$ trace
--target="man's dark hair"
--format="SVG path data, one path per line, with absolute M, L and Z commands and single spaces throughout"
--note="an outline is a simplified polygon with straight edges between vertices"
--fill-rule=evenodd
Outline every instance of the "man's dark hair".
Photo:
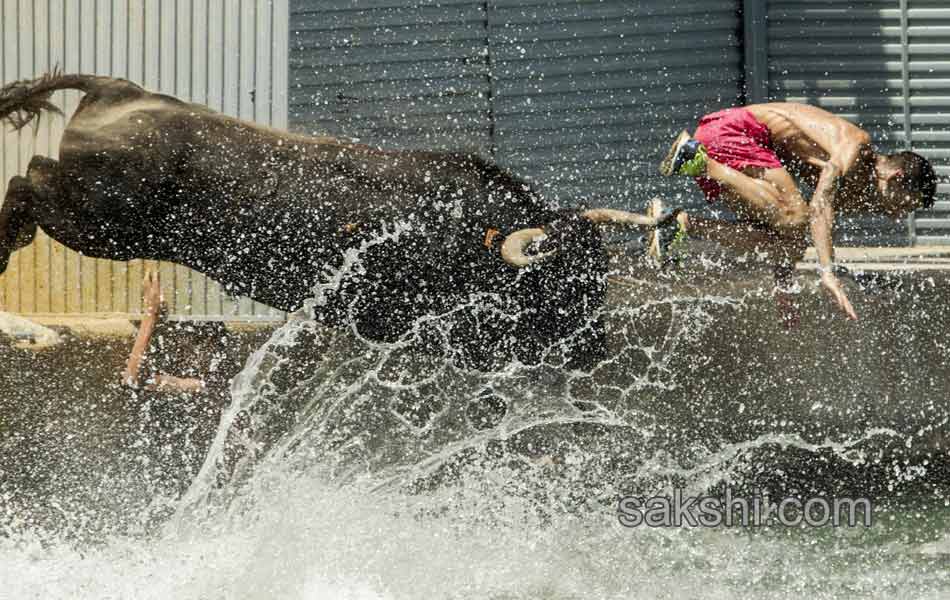
M 921 193 L 921 203 L 920 208 L 929 209 L 934 205 L 937 186 L 937 179 L 934 169 L 927 159 L 913 152 L 905 151 L 887 156 L 889 161 L 893 167 L 901 170 L 898 180 L 904 190 Z

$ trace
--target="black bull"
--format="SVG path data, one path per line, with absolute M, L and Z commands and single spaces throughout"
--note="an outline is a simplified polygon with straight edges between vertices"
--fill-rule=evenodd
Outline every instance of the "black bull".
M 610 210 L 556 211 L 542 201 L 524 182 L 474 156 L 423 152 L 390 152 L 328 138 L 295 135 L 220 115 L 207 108 L 145 90 L 125 80 L 54 73 L 35 80 L 15 82 L 0 89 L 0 116 L 19 129 L 46 110 L 58 110 L 47 101 L 54 90 L 77 89 L 86 93 L 62 136 L 59 160 L 35 156 L 25 176 L 11 179 L 0 217 L 0 274 L 12 251 L 29 243 L 38 227 L 65 246 L 89 256 L 118 260 L 155 259 L 183 264 L 220 282 L 226 290 L 287 311 L 299 309 L 324 284 L 313 309 L 315 318 L 330 325 L 354 324 L 360 334 L 375 340 L 395 341 L 414 327 L 426 344 L 457 349 L 456 358 L 479 367 L 515 358 L 532 363 L 549 346 L 562 341 L 569 357 L 584 362 L 603 352 L 603 335 L 596 314 L 605 297 L 607 258 L 597 223 L 618 222 L 643 226 L 637 216 Z M 442 327 L 418 326 L 423 316 L 436 316 Z

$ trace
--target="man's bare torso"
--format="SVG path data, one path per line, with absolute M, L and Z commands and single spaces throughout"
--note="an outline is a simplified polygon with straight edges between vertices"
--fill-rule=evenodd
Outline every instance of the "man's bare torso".
M 835 154 L 842 155 L 842 148 L 852 149 L 844 152 L 840 166 L 843 176 L 836 196 L 835 207 L 840 210 L 859 210 L 875 183 L 873 177 L 873 154 L 870 147 L 870 138 L 863 130 L 846 120 L 814 106 L 791 103 L 770 103 L 746 106 L 754 118 L 769 129 L 774 150 L 788 171 L 802 183 L 814 186 L 818 179 L 821 169 L 808 159 L 826 161 Z

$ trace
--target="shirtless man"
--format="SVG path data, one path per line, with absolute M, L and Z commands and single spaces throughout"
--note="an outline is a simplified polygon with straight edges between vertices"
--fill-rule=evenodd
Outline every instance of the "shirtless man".
M 713 240 L 737 250 L 764 253 L 773 265 L 780 284 L 789 278 L 796 262 L 803 257 L 809 232 L 817 251 L 821 284 L 849 319 L 858 318 L 835 274 L 832 233 L 835 212 L 870 212 L 901 218 L 917 208 L 930 208 L 934 202 L 937 178 L 929 161 L 914 153 L 877 154 L 871 147 L 869 135 L 857 126 L 818 107 L 790 103 L 770 103 L 728 109 L 702 117 L 693 136 L 682 131 L 660 168 L 662 174 L 694 176 L 710 202 L 720 198 L 738 217 L 738 222 L 679 216 L 680 225 L 692 236 Z M 800 181 L 816 188 L 809 203 L 802 197 L 793 175 Z

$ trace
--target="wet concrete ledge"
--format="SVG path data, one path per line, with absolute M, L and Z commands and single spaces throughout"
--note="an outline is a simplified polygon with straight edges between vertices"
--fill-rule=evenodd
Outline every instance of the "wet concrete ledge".
M 950 246 L 931 246 L 927 247 L 888 248 L 882 247 L 852 247 L 836 248 L 836 262 L 851 268 L 872 271 L 899 271 L 946 270 L 950 269 Z M 798 266 L 798 270 L 814 270 L 817 265 L 817 258 L 814 248 L 809 248 L 804 259 Z
M 886 248 L 880 247 L 852 247 L 836 248 L 836 262 L 854 270 L 890 272 L 950 271 L 950 246 L 927 247 Z M 75 335 L 90 336 L 126 337 L 135 335 L 135 323 L 141 316 L 121 313 L 101 313 L 97 314 L 21 314 L 39 324 L 68 330 Z M 228 329 L 235 331 L 253 330 L 277 326 L 281 321 L 277 319 L 270 321 L 223 320 Z M 817 264 L 814 248 L 809 248 L 803 261 L 797 265 L 798 271 L 803 274 L 816 270 Z M 738 273 L 746 273 L 746 278 L 759 279 L 761 273 L 750 272 L 746 269 L 740 269 Z M 189 317 L 172 316 L 171 320 L 189 320 Z M 623 285 L 626 278 L 615 278 L 614 282 Z
M 613 320 L 613 353 L 631 344 L 631 322 L 636 323 L 636 343 L 654 353 L 626 366 L 627 371 L 661 366 L 675 386 L 634 397 L 634 408 L 660 415 L 687 439 L 707 435 L 736 442 L 774 434 L 792 434 L 814 444 L 849 443 L 866 438 L 884 440 L 910 453 L 950 456 L 950 247 L 917 248 L 836 248 L 836 261 L 854 271 L 881 273 L 887 285 L 863 289 L 851 280 L 842 281 L 860 319 L 847 321 L 819 288 L 813 250 L 798 267 L 796 304 L 801 318 L 795 327 L 785 327 L 772 297 L 774 283 L 767 267 L 705 257 L 710 265 L 669 281 L 634 268 L 611 285 L 609 304 L 631 309 L 626 317 Z M 686 264 L 698 262 L 691 253 Z

